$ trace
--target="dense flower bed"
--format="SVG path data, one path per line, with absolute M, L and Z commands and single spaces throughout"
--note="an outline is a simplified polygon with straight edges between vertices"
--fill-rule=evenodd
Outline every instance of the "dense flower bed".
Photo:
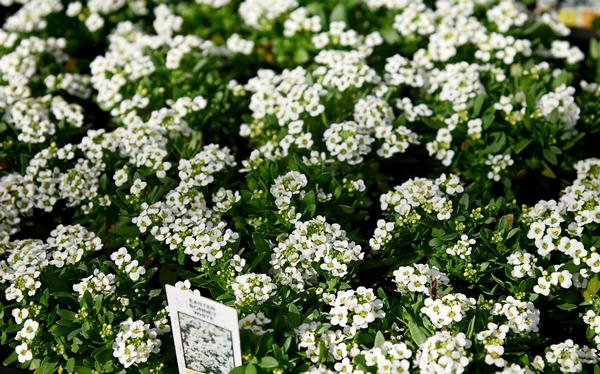
M 239 310 L 244 362 L 234 373 L 438 373 L 493 372 L 516 373 L 600 371 L 600 201 L 599 102 L 600 46 L 594 42 L 586 53 L 568 41 L 569 29 L 557 22 L 552 0 L 522 3 L 509 0 L 206 0 L 161 2 L 157 0 L 0 0 L 3 26 L 0 35 L 0 348 L 5 364 L 44 373 L 176 372 L 175 356 L 163 285 L 193 290 Z M 220 336 L 211 348 L 192 345 L 204 370 L 218 364 L 209 353 L 227 342 Z M 192 323 L 184 333 L 194 335 L 206 333 Z

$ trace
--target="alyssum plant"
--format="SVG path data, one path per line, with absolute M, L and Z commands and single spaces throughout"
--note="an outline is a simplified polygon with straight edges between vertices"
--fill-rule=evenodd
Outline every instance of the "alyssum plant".
M 193 290 L 239 310 L 244 364 L 233 373 L 481 373 L 600 372 L 600 161 L 598 157 L 598 44 L 593 42 L 589 57 L 566 39 L 570 30 L 557 21 L 553 1 L 471 0 L 209 0 L 183 1 L 137 0 L 3 0 L 0 60 L 0 348 L 5 365 L 47 373 L 174 373 L 177 368 L 163 285 Z M 215 339 L 213 347 L 192 346 L 203 355 L 225 343 Z M 211 368 L 220 364 L 207 359 L 197 364 Z

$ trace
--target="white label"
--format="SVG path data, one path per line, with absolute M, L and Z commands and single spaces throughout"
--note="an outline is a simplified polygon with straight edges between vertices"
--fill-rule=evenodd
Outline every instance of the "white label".
M 186 291 L 167 285 L 166 290 L 172 330 L 177 357 L 178 366 L 180 374 L 227 374 L 233 368 L 242 364 L 238 317 L 235 309 L 201 296 L 190 291 Z

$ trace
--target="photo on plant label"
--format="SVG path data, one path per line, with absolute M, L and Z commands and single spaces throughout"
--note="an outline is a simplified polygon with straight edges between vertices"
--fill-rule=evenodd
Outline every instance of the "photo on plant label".
M 208 322 L 181 312 L 178 313 L 184 359 L 186 368 L 200 373 L 209 374 L 227 374 L 234 366 L 234 351 L 231 331 Z

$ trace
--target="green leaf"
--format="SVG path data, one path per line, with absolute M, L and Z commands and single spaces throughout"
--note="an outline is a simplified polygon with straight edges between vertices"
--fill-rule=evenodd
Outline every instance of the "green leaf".
M 414 342 L 419 345 L 423 344 L 427 339 L 427 335 L 423 332 L 422 328 L 417 325 L 414 321 L 412 321 L 408 323 L 408 328 L 412 337 Z
M 256 374 L 257 372 L 256 367 L 252 364 L 248 364 L 245 369 L 245 374 Z
M 80 330 L 79 328 L 72 330 L 67 336 L 67 340 L 71 340 L 79 334 Z
M 583 296 L 587 299 L 590 299 L 595 297 L 600 289 L 600 279 L 599 275 L 596 275 L 588 282 L 587 287 L 583 292 Z
M 549 166 L 542 160 L 541 162 L 543 166 L 543 168 L 542 175 L 548 178 L 555 179 L 558 177 L 556 175 Z
M 245 366 L 238 366 L 229 371 L 229 374 L 244 374 L 245 372 Z
M 78 374 L 93 374 L 93 370 L 90 368 L 82 366 L 76 366 L 75 368 L 75 372 Z
M 445 235 L 445 230 L 442 228 L 432 228 L 431 233 L 432 236 L 436 238 L 437 238 L 441 237 Z M 469 196 L 467 195 L 465 194 L 465 196 Z
M 68 283 L 60 279 L 57 274 L 53 269 L 47 268 L 45 270 L 46 279 L 50 287 L 48 288 L 52 291 L 58 291 L 71 292 L 71 287 L 69 287 Z
M 503 287 L 504 287 L 504 282 L 502 281 L 493 274 L 491 274 L 491 278 L 499 285 Z
M 308 52 L 303 48 L 299 48 L 294 52 L 294 56 L 293 59 L 296 64 L 302 64 L 306 62 L 310 59 L 310 56 Z
M 112 349 L 110 348 L 104 347 L 100 347 L 92 352 L 92 356 L 97 361 L 101 362 L 105 362 L 109 360 L 113 357 L 112 354 Z
M 471 338 L 472 337 L 474 333 L 475 327 L 476 316 L 473 316 L 468 326 L 466 336 L 467 334 L 467 338 Z
M 73 311 L 63 309 L 59 309 L 58 311 L 57 309 L 57 314 L 66 320 L 71 321 L 76 319 L 77 317 L 76 313 L 72 312 Z
M 74 371 L 75 365 L 75 359 L 71 357 L 71 358 L 68 359 L 66 364 L 66 368 L 69 373 L 72 373 Z
M 260 233 L 256 232 L 255 231 L 252 235 L 252 240 L 254 244 L 254 248 L 257 252 L 261 253 L 262 252 L 270 252 L 270 250 L 268 242 L 264 239 Z
M 595 59 L 599 59 L 600 57 L 600 42 L 593 38 L 591 38 L 590 41 L 590 53 L 591 57 Z
M 102 302 L 104 298 L 102 294 L 98 294 L 100 295 L 96 295 L 94 304 L 94 308 L 96 312 L 96 313 L 100 313 L 100 312 L 102 308 Z
M 517 233 L 520 231 L 520 228 L 512 228 L 514 229 L 510 230 L 506 238 L 507 240 L 511 238 Z
M 405 311 L 404 315 L 407 319 L 406 324 L 409 330 L 411 336 L 414 342 L 419 345 L 423 344 L 427 340 L 427 336 L 425 333 L 423 328 L 417 325 L 411 314 Z
M 274 358 L 269 356 L 266 356 L 262 358 L 259 364 L 259 366 L 266 369 L 271 368 L 275 368 L 279 366 L 279 362 Z
M 283 352 L 287 352 L 289 349 L 291 345 L 292 341 L 292 337 L 290 336 L 288 336 L 285 340 L 283 346 L 282 345 Z
M 442 246 L 444 242 L 443 241 L 441 238 L 432 238 L 428 243 L 429 246 L 433 248 L 436 248 Z
M 505 147 L 506 143 L 506 136 L 504 132 L 495 132 L 491 134 L 491 138 L 488 142 L 491 144 L 482 150 L 483 155 L 484 154 L 493 154 L 497 153 L 503 149 Z
M 553 165 L 557 165 L 558 163 L 557 157 L 555 153 L 550 149 L 548 148 L 546 148 L 542 150 L 542 153 L 545 159 Z
M 386 43 L 390 44 L 394 44 L 400 40 L 400 38 L 398 32 L 391 26 L 393 25 L 387 25 L 382 27 L 379 31 Z
M 465 193 L 466 194 L 463 194 L 459 201 L 460 204 L 466 209 L 468 209 L 469 205 L 469 194 Z
M 492 113 L 487 114 L 482 117 L 483 128 L 486 129 L 488 129 L 493 123 L 495 119 L 495 116 L 492 111 Z
M 16 352 L 13 351 L 5 358 L 2 364 L 2 365 L 7 366 L 16 361 L 18 357 L 16 353 Z
M 384 290 L 380 287 L 377 289 L 377 293 L 379 297 L 384 303 L 388 303 L 388 298 Z
M 290 303 L 288 307 L 289 314 L 288 314 L 287 318 L 290 324 L 294 327 L 296 327 L 300 325 L 301 321 L 301 314 L 298 308 L 292 303 Z
M 107 373 L 112 372 L 113 365 L 113 361 L 111 360 L 109 360 L 105 362 L 103 366 L 104 371 L 107 372 Z
M 71 320 L 69 320 L 62 318 L 57 321 L 56 320 L 56 325 L 70 328 L 75 326 L 75 323 Z M 51 332 L 54 330 L 50 330 Z
M 476 117 L 480 114 L 483 104 L 485 100 L 485 95 L 478 95 L 474 101 L 473 102 L 473 116 Z
M 52 359 L 53 361 L 48 357 L 46 357 L 42 363 L 41 367 L 42 369 L 42 374 L 48 374 L 55 373 L 58 362 L 56 359 Z
M 374 342 L 374 347 L 379 348 L 384 344 L 386 339 L 381 331 L 378 331 L 376 334 Z
M 459 233 L 453 232 L 446 234 L 440 238 L 444 241 L 451 241 L 457 238 Z
M 558 304 L 558 309 L 559 308 L 563 310 L 568 310 L 566 311 L 572 310 L 577 308 L 577 305 L 569 303 L 564 303 L 559 305 Z
M 512 214 L 508 214 L 501 217 L 498 224 L 498 230 L 502 233 L 506 232 L 512 228 L 514 220 L 514 215 Z
M 316 196 L 314 191 L 308 191 L 310 192 L 306 193 L 303 199 L 304 204 L 306 204 L 306 208 L 308 213 L 309 218 L 310 217 L 314 216 L 316 209 Z
M 330 18 L 329 22 L 342 21 L 346 22 L 347 20 L 346 13 L 346 9 L 343 3 L 338 3 L 338 4 L 332 11 L 330 15 Z
M 521 139 L 521 140 L 514 145 L 513 144 L 513 149 L 516 154 L 518 154 L 522 152 L 528 145 L 532 143 L 532 140 L 530 139 Z

